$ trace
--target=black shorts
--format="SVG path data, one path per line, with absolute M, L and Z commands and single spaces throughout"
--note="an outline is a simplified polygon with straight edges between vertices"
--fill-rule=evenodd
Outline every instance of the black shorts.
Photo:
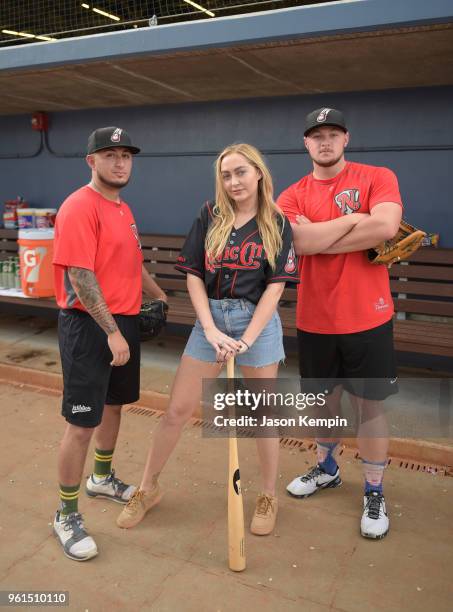
M 119 329 L 128 343 L 130 351 L 130 360 L 123 366 L 111 367 L 112 354 L 108 346 L 106 334 L 89 314 L 76 309 L 64 309 L 59 312 L 58 326 L 59 346 L 62 365 L 64 385 L 62 408 L 62 414 L 69 423 L 83 427 L 96 427 L 101 421 L 105 404 L 122 405 L 137 401 L 139 397 L 140 379 L 140 344 L 138 316 L 113 315 Z
M 347 334 L 319 334 L 298 330 L 299 367 L 302 380 L 313 379 L 313 388 L 323 387 L 330 392 L 338 383 L 354 395 L 365 399 L 382 400 L 398 391 L 396 362 L 393 339 L 393 321 L 390 320 L 380 326 L 360 332 Z

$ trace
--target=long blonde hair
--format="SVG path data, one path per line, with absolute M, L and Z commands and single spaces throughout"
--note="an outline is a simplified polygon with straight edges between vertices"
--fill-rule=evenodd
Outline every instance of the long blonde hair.
M 216 197 L 213 212 L 213 221 L 206 236 L 205 249 L 209 260 L 217 260 L 223 253 L 233 227 L 235 218 L 235 203 L 228 195 L 225 189 L 221 172 L 221 165 L 224 158 L 232 154 L 240 154 L 262 174 L 258 184 L 258 199 L 257 222 L 259 232 L 262 239 L 267 259 L 271 267 L 275 269 L 276 259 L 282 247 L 282 231 L 284 224 L 284 216 L 273 200 L 273 184 L 271 175 L 260 152 L 252 145 L 241 143 L 228 146 L 219 155 L 215 163 Z

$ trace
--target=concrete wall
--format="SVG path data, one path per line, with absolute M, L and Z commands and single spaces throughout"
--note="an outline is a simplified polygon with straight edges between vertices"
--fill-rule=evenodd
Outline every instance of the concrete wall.
M 212 103 L 174 105 L 59 113 L 50 115 L 49 146 L 33 157 L 29 157 L 39 150 L 39 134 L 31 130 L 29 116 L 0 117 L 0 201 L 22 195 L 33 205 L 41 207 L 58 206 L 70 192 L 87 182 L 89 175 L 83 156 L 88 134 L 98 126 L 118 125 L 127 129 L 145 155 L 136 159 L 132 181 L 124 191 L 124 197 L 132 206 L 141 232 L 184 234 L 200 205 L 213 195 L 213 162 L 218 151 L 231 142 L 244 141 L 254 144 L 265 152 L 274 176 L 276 194 L 310 170 L 310 161 L 302 148 L 303 118 L 307 112 L 321 106 L 333 106 L 344 110 L 351 134 L 349 160 L 387 166 L 397 173 L 409 221 L 429 231 L 440 232 L 442 246 L 453 247 L 453 205 L 450 188 L 453 165 L 453 88 L 440 88 L 322 95 Z

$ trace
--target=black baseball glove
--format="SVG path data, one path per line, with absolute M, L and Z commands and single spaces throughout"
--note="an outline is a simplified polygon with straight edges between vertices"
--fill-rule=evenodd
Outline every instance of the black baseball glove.
M 139 315 L 139 319 L 140 337 L 141 341 L 145 341 L 155 337 L 161 332 L 166 323 L 168 309 L 168 305 L 163 301 L 158 299 L 154 299 L 149 302 L 143 303 Z

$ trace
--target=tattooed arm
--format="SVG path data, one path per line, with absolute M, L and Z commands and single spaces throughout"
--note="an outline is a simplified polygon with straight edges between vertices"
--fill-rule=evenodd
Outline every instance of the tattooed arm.
M 115 320 L 109 310 L 103 296 L 95 275 L 93 271 L 82 268 L 74 267 L 68 267 L 68 274 L 70 282 L 80 301 L 87 311 L 104 331 L 107 335 L 107 341 L 113 357 L 111 364 L 113 366 L 122 366 L 130 359 L 129 347 L 125 339 L 119 330 Z

